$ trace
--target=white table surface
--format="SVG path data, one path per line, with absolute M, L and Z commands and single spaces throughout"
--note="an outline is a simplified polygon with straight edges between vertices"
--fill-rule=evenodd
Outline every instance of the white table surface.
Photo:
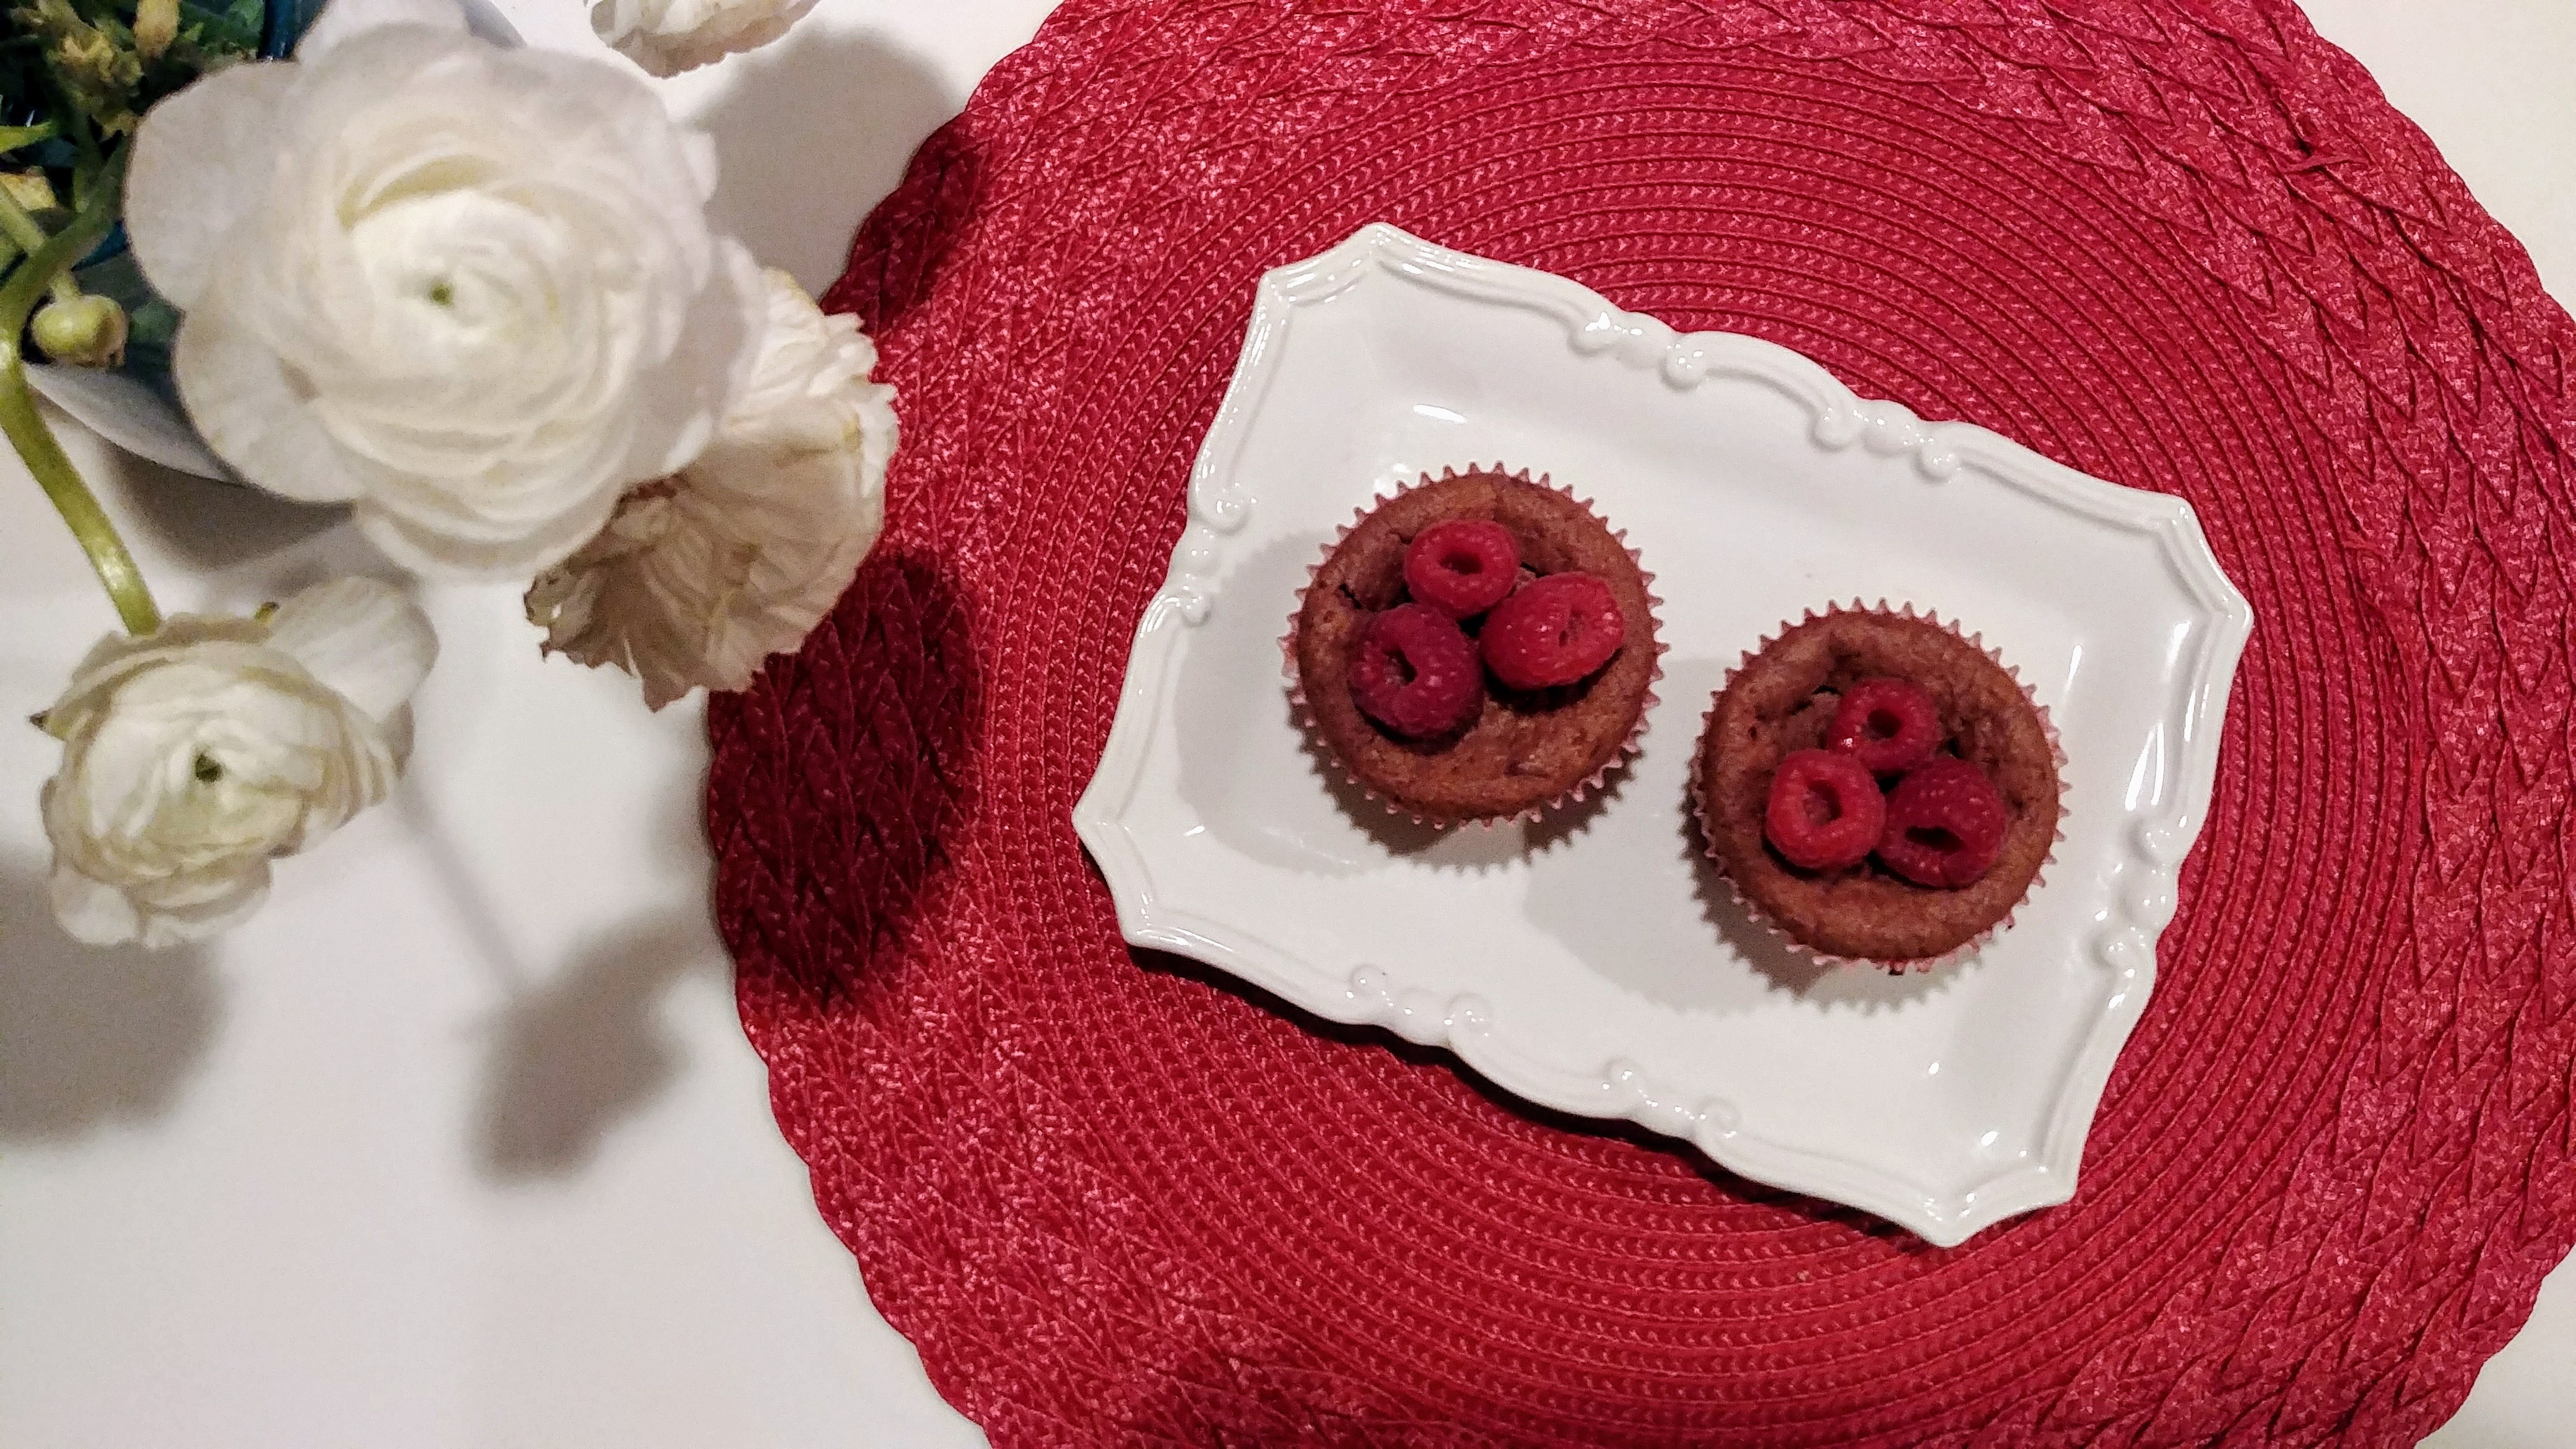
M 539 659 L 513 587 L 423 587 L 446 653 L 419 700 L 419 751 L 404 790 L 311 857 L 286 864 L 268 910 L 221 944 L 167 955 L 86 952 L 62 939 L 45 913 L 35 789 L 57 752 L 33 729 L 0 729 L 0 1445 L 272 1449 L 325 1445 L 677 1449 L 982 1443 L 929 1389 L 910 1346 L 870 1310 L 852 1260 L 821 1224 L 733 1011 L 728 963 L 709 922 L 697 800 L 705 751 L 695 704 L 647 715 L 630 680 Z M 832 279 L 852 224 L 894 183 L 909 152 L 1050 8 L 1044 0 L 827 0 L 772 50 L 664 84 L 676 108 L 713 131 L 725 161 L 719 220 L 814 288 Z M 2557 297 L 2576 295 L 2576 8 L 2531 0 L 2314 0 L 2319 28 L 2358 54 L 2536 256 Z M 188 480 L 124 459 L 65 423 L 66 444 L 125 525 L 166 608 L 247 608 L 328 572 L 383 569 L 338 517 Z M 0 717 L 41 709 L 112 615 L 14 458 L 0 453 Z M 2576 1267 L 2568 1267 L 2437 1443 L 2447 1449 L 2554 1449 L 2576 1440 Z M 577 0 L 501 0 L 533 44 L 596 52 Z

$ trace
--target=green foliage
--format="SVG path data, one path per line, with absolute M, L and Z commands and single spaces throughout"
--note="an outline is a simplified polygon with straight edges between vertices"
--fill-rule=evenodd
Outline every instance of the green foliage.
M 74 112 L 108 135 L 131 132 L 139 118 L 132 106 L 142 87 L 143 63 L 134 46 L 132 32 L 111 15 L 94 24 L 76 10 L 70 0 L 22 0 L 11 12 L 12 22 L 42 45 L 46 72 L 60 98 Z
M 86 211 L 104 199 L 113 220 L 111 164 L 150 106 L 208 71 L 257 55 L 267 14 L 266 0 L 0 0 L 0 167 L 18 175 L 14 190 L 25 193 L 42 181 L 74 211 Z M 162 349 L 161 321 L 168 310 L 147 292 L 119 297 L 136 324 L 138 354 L 150 360 Z M 0 250 L 0 274 L 4 274 L 23 245 Z M 60 224 L 60 217 L 38 216 L 47 231 Z M 111 277 L 107 289 L 115 295 L 122 277 Z M 23 210 L 42 210 L 21 200 Z
M 9 35 L 0 45 L 0 101 L 14 130 L 51 124 L 54 136 L 77 143 L 85 131 L 93 143 L 131 133 L 148 106 L 210 69 L 256 54 L 265 15 L 265 0 L 176 0 L 174 24 L 170 0 L 161 0 L 157 16 L 142 15 L 155 0 L 0 0 L 6 7 Z M 137 43 L 139 19 L 146 39 Z
M 261 0 L 231 0 L 227 3 L 205 3 L 201 0 L 181 0 L 179 7 L 181 44 L 194 44 L 210 57 L 241 57 L 255 53 L 261 41 L 266 7 Z

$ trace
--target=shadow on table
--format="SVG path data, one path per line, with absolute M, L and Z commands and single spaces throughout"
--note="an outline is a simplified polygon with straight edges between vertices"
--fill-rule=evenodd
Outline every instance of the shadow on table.
M 587 1166 L 611 1129 L 642 1112 L 673 1084 L 686 1062 L 682 1047 L 661 1015 L 670 988 L 688 974 L 710 966 L 708 932 L 700 920 L 675 912 L 669 916 L 626 924 L 578 952 L 544 982 L 524 989 L 505 1005 L 493 1030 L 476 1133 L 476 1162 L 487 1175 L 507 1180 L 563 1176 Z
M 959 109 L 963 98 L 949 93 L 926 61 L 882 38 L 803 25 L 772 45 L 728 61 L 729 87 L 700 118 L 717 143 L 721 175 L 710 205 L 711 221 L 744 241 L 762 263 L 789 271 L 818 293 L 842 272 L 854 231 L 872 207 L 895 188 L 918 144 Z
M 747 978 L 747 990 L 819 1004 L 884 978 L 864 968 L 876 948 L 902 938 L 923 897 L 949 864 L 943 843 L 958 818 L 957 762 L 972 754 L 980 681 L 959 590 L 938 557 L 896 549 L 875 554 L 801 655 L 775 658 L 751 692 L 710 706 L 715 734 L 735 751 L 715 793 L 732 801 L 734 829 L 763 837 L 739 847 L 827 897 L 821 904 L 769 902 L 786 914 L 812 909 L 814 949 L 778 953 Z M 698 971 L 721 975 L 731 968 L 709 915 L 714 897 L 703 814 L 708 779 L 673 772 L 654 825 L 656 878 L 672 881 L 667 909 L 606 929 L 550 971 L 520 961 L 461 855 L 432 848 L 432 859 L 454 893 L 506 995 L 491 1032 L 475 1141 L 481 1170 L 501 1180 L 563 1176 L 587 1165 L 608 1133 L 648 1108 L 688 1066 L 663 1014 L 672 989 Z M 735 911 L 760 913 L 757 860 L 732 882 Z M 424 812 L 421 835 L 441 836 Z
M 131 526 L 197 572 L 213 572 L 265 558 L 291 548 L 345 520 L 345 508 L 298 503 L 247 485 L 195 478 L 119 452 L 112 463 L 116 487 L 130 511 Z M 344 557 L 334 557 L 332 564 L 363 564 L 369 555 L 352 539 Z M 343 569 L 315 567 L 315 578 Z
M 1309 1033 L 1347 1046 L 1385 1050 L 1410 1066 L 1450 1071 L 1494 1108 L 1515 1117 L 1573 1135 L 1621 1141 L 1638 1150 L 1679 1160 L 1737 1200 L 1779 1207 L 1811 1221 L 1838 1223 L 1862 1235 L 1883 1240 L 1910 1258 L 1942 1251 L 1902 1229 L 1862 1211 L 1764 1185 L 1736 1175 L 1687 1142 L 1658 1133 L 1628 1121 L 1587 1117 L 1537 1106 L 1494 1084 L 1446 1050 L 1413 1044 L 1378 1026 L 1341 1024 L 1305 1011 L 1268 992 L 1196 960 L 1164 952 L 1131 948 L 1130 955 L 1145 969 L 1195 981 L 1285 1019 Z
M 223 593 L 226 572 L 292 550 L 302 549 L 312 578 L 385 565 L 353 533 L 314 547 L 310 542 L 346 518 L 346 509 L 298 504 L 250 487 L 195 478 L 101 444 L 87 452 L 83 471 L 138 547 L 167 555 L 181 565 L 179 572 L 214 577 L 217 596 L 203 601 L 211 607 L 231 607 L 234 600 Z M 0 572 L 0 597 L 44 597 L 96 588 L 81 550 L 38 504 L 37 511 L 16 516 L 32 520 L 43 515 L 42 535 L 11 551 L 9 569 Z M 81 426 L 57 410 L 45 414 L 60 435 L 73 435 Z
M 52 918 L 41 861 L 15 856 L 0 859 L 0 1143 L 20 1144 L 71 1140 L 112 1125 L 145 1122 L 168 1112 L 202 1064 L 222 1014 L 222 993 L 207 956 L 198 949 L 93 948 L 68 938 Z
M 450 858 L 442 870 L 465 918 L 484 922 L 473 933 L 505 995 L 488 1027 L 480 1098 L 473 1126 L 476 1164 L 488 1178 L 505 1181 L 563 1177 L 586 1168 L 613 1129 L 643 1114 L 677 1082 L 687 1065 L 686 1049 L 663 1015 L 671 989 L 694 972 L 719 970 L 723 957 L 702 905 L 703 889 L 677 888 L 671 894 L 689 902 L 606 927 L 549 970 L 538 971 L 520 957 L 487 907 L 467 897 L 479 894 L 466 861 Z M 708 868 L 699 813 L 702 783 L 693 773 L 671 780 L 653 823 L 655 875 L 700 880 Z M 423 837 L 434 834 L 423 809 Z

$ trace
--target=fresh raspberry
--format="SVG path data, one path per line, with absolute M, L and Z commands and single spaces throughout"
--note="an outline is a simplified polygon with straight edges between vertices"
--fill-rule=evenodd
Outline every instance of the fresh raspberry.
M 1912 770 L 1930 760 L 1943 733 L 1937 709 L 1929 695 L 1917 685 L 1901 679 L 1877 677 L 1860 680 L 1842 695 L 1827 735 L 1829 748 L 1850 753 L 1873 774 L 1884 775 Z
M 1418 739 L 1436 738 L 1461 728 L 1479 715 L 1485 694 L 1475 646 L 1452 619 L 1422 604 L 1403 604 L 1374 616 L 1363 630 L 1349 676 L 1354 701 L 1362 711 L 1400 736 Z
M 1526 690 L 1573 684 L 1605 666 L 1624 641 L 1625 620 L 1608 585 L 1598 578 L 1578 571 L 1543 576 L 1522 587 L 1493 610 L 1479 635 L 1485 664 L 1504 685 Z
M 1983 878 L 1999 858 L 2009 821 L 2009 810 L 1995 785 L 1978 765 L 1953 757 L 1937 758 L 1907 774 L 1887 796 L 1884 829 L 1876 847 L 1879 858 L 1891 871 L 1916 884 L 1936 888 L 1963 888 Z
M 1799 867 L 1818 871 L 1838 870 L 1859 864 L 1881 840 L 1886 804 L 1871 773 L 1848 754 L 1816 749 L 1794 751 L 1783 758 L 1772 779 L 1765 816 L 1765 836 L 1780 855 Z
M 1480 519 L 1456 519 L 1437 523 L 1416 536 L 1406 551 L 1403 574 L 1412 599 L 1457 619 L 1468 619 L 1493 607 L 1511 593 L 1520 567 L 1519 549 L 1513 535 L 1498 523 Z

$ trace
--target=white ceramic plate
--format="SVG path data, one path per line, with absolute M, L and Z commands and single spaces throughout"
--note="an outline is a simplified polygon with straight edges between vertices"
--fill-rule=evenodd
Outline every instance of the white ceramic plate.
M 2175 875 L 2204 818 L 2230 679 L 2253 620 L 2182 502 L 2079 475 L 1978 427 L 1922 423 L 1898 405 L 1860 400 L 1807 358 L 1742 335 L 1677 333 L 1562 278 L 1471 257 L 1374 225 L 1332 251 L 1264 278 L 1235 379 L 1195 465 L 1188 527 L 1138 633 L 1110 741 L 1074 822 L 1111 886 L 1127 940 L 1204 960 L 1318 1015 L 1440 1045 L 1525 1100 L 1681 1137 L 1742 1176 L 1872 1211 L 1946 1247 L 2010 1215 L 2068 1199 L 2100 1090 L 2153 985 L 2155 939 L 2175 911 Z M 1744 652 L 1810 607 L 1857 598 L 1916 603 L 1979 633 L 2033 684 L 2068 752 L 2065 840 L 2013 924 L 1972 960 L 1914 977 L 1802 964 L 1745 921 L 1705 862 L 1684 805 L 1687 770 L 1709 697 Z M 1341 788 L 1291 713 L 1278 644 L 1307 570 L 1359 506 L 1428 470 L 1499 460 L 1553 475 L 1627 531 L 1661 593 L 1665 676 L 1641 754 L 1599 799 L 1527 826 L 1431 833 Z

